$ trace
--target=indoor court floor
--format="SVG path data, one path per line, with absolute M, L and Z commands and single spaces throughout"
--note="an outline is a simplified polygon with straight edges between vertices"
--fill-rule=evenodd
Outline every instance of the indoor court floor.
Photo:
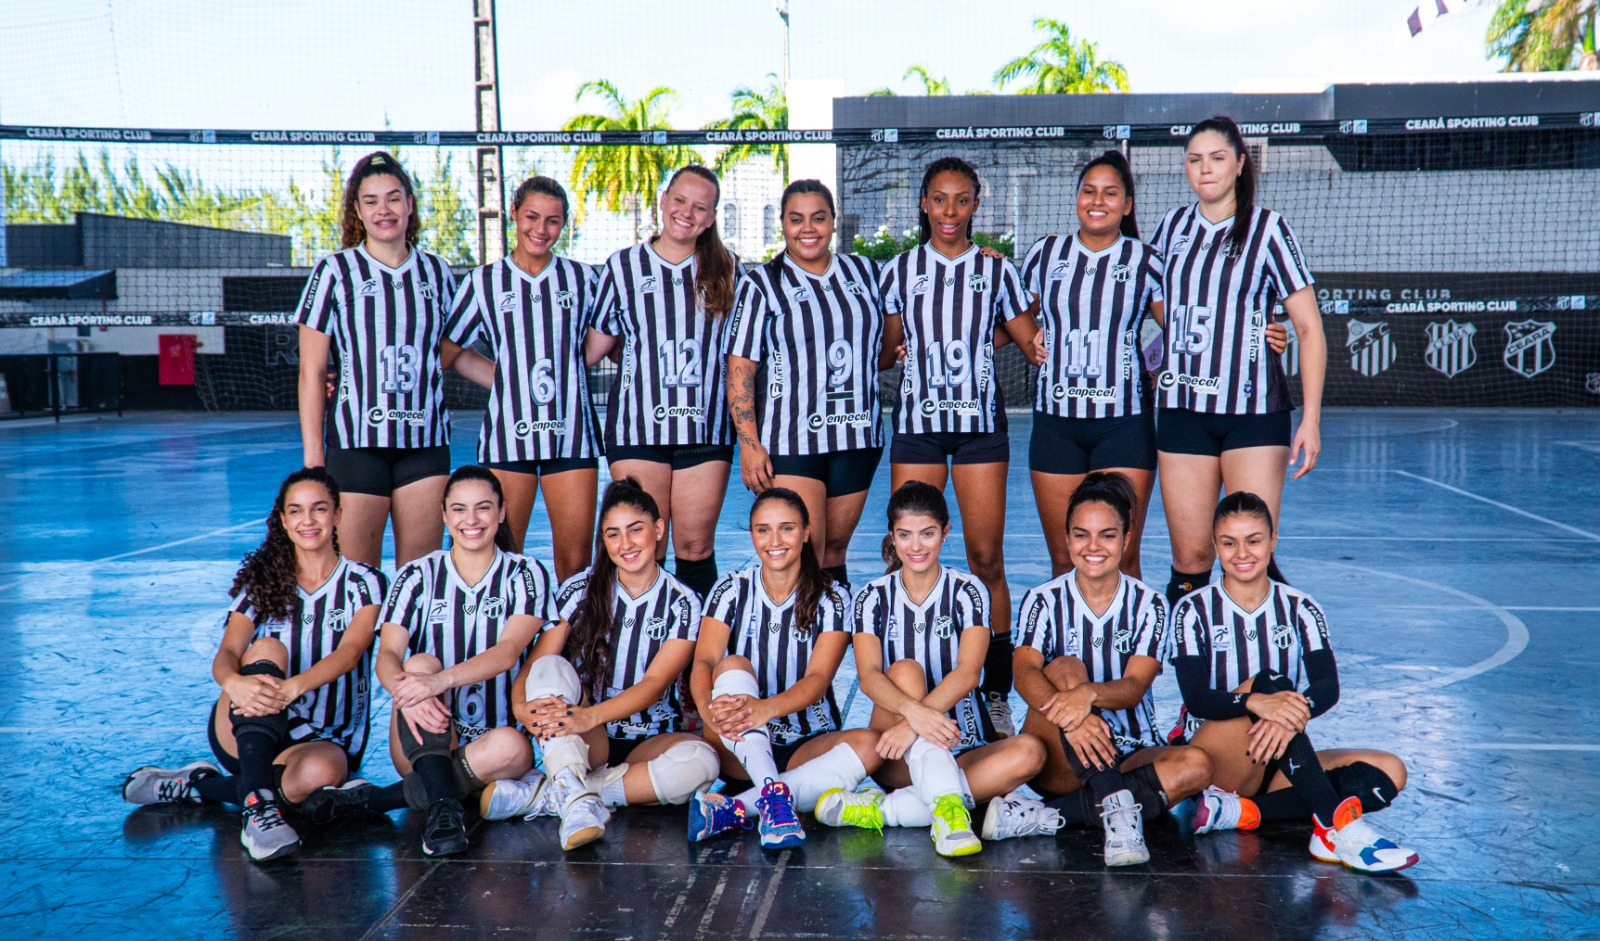
M 216 807 L 129 807 L 118 796 L 124 774 L 143 763 L 173 766 L 208 757 L 203 720 L 217 693 L 208 674 L 227 588 L 240 556 L 258 542 L 277 483 L 300 459 L 294 415 L 153 413 L 0 423 L 0 488 L 13 519 L 0 546 L 0 938 L 879 938 L 894 939 L 997 938 L 1600 938 L 1600 691 L 1591 656 L 1600 627 L 1600 411 L 1334 411 L 1325 418 L 1323 466 L 1288 488 L 1280 558 L 1286 574 L 1324 603 L 1344 685 L 1340 704 L 1311 728 L 1319 746 L 1370 745 L 1398 752 L 1411 766 L 1406 793 L 1374 822 L 1420 852 L 1421 863 L 1400 875 L 1374 878 L 1310 860 L 1307 824 L 1191 836 L 1188 805 L 1149 827 L 1150 864 L 1106 870 L 1097 831 L 992 843 L 965 861 L 938 858 L 922 829 L 874 833 L 810 825 L 803 850 L 763 853 L 753 835 L 687 844 L 684 809 L 620 811 L 602 841 L 563 855 L 552 820 L 473 825 L 470 850 L 442 861 L 420 856 L 416 815 L 405 812 L 332 831 L 310 831 L 298 856 L 258 867 L 239 847 L 237 817 Z M 1014 415 L 1007 556 L 1014 597 L 1050 576 L 1025 467 L 1029 418 Z M 850 570 L 858 586 L 877 572 L 888 476 L 884 467 L 855 540 Z M 753 559 L 743 526 L 750 499 L 735 474 L 717 545 L 724 571 Z M 1143 556 L 1152 583 L 1165 584 L 1168 545 L 1159 505 L 1153 508 Z M 474 455 L 477 415 L 455 421 L 457 462 Z M 859 721 L 869 707 L 844 670 L 837 691 Z M 385 783 L 394 775 L 381 748 L 369 754 L 363 776 Z M 1157 684 L 1158 716 L 1169 722 L 1178 703 L 1167 675 Z M 960 565 L 959 520 L 945 559 Z M 388 722 L 383 696 L 373 722 Z

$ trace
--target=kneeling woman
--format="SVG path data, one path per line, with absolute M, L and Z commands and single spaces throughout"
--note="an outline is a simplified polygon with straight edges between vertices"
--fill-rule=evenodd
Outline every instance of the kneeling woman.
M 1201 791 L 1210 781 L 1210 760 L 1200 748 L 1158 746 L 1151 686 L 1159 672 L 1169 640 L 1167 601 L 1158 591 L 1119 570 L 1139 512 L 1140 496 L 1134 484 L 1119 472 L 1089 473 L 1071 495 L 1065 515 L 1071 571 L 1028 592 L 1020 607 L 1015 672 L 1018 689 L 1030 708 L 1023 728 L 1045 743 L 1048 756 L 1043 772 L 1030 784 L 1042 794 L 1067 795 L 1050 803 L 1059 807 L 1066 822 L 1103 826 L 1106 865 L 1135 865 L 1149 860 L 1140 819 L 1155 819 L 1171 806 Z
M 223 691 L 212 712 L 207 732 L 215 755 L 230 776 L 209 763 L 197 762 L 175 771 L 146 766 L 130 774 L 123 786 L 123 798 L 135 804 L 212 801 L 243 805 L 242 843 L 255 861 L 278 858 L 299 849 L 299 837 L 283 818 L 280 807 L 294 807 L 325 786 L 338 786 L 360 765 L 367 738 L 372 639 L 385 584 L 382 575 L 369 566 L 340 556 L 335 534 L 340 518 L 340 493 L 332 477 L 320 467 L 299 470 L 284 480 L 267 521 L 267 539 L 245 558 L 235 578 L 225 631 L 213 664 L 213 676 Z
M 1398 757 L 1378 750 L 1315 750 L 1305 731 L 1308 722 L 1332 708 L 1339 698 L 1338 672 L 1321 607 L 1306 594 L 1267 575 L 1277 538 L 1268 504 L 1253 493 L 1230 493 L 1218 506 L 1213 521 L 1214 543 L 1223 578 L 1185 597 L 1174 610 L 1176 648 L 1173 660 L 1185 705 L 1190 743 L 1209 754 L 1214 768 L 1213 785 L 1202 794 L 1194 818 L 1195 832 L 1256 826 L 1262 820 L 1312 820 L 1311 855 L 1367 872 L 1399 871 L 1416 863 L 1419 855 L 1382 837 L 1361 815 L 1387 807 L 1405 785 L 1406 767 Z
M 562 620 L 544 630 L 518 683 L 518 715 L 542 748 L 545 780 L 530 777 L 496 787 L 502 793 L 491 816 L 560 815 L 562 847 L 569 850 L 601 837 L 611 807 L 633 804 L 683 804 L 718 776 L 718 760 L 710 744 L 678 730 L 683 721 L 674 683 L 690 664 L 702 615 L 698 594 L 659 566 L 656 554 L 667 529 L 654 500 L 633 477 L 611 482 L 602 498 L 593 566 L 564 583 L 557 598 Z
M 856 596 L 854 648 L 861 690 L 875 703 L 869 727 L 880 733 L 878 752 L 887 761 L 874 777 L 894 789 L 891 793 L 832 791 L 822 797 L 815 812 L 819 821 L 834 826 L 931 826 L 936 852 L 948 856 L 967 856 L 982 850 L 968 811 L 978 803 L 1007 794 L 1039 773 L 1045 762 L 1045 748 L 1033 735 L 1016 735 L 997 742 L 986 712 L 975 694 L 989 643 L 989 598 L 981 580 L 940 564 L 940 551 L 949 531 L 949 510 L 941 491 L 921 481 L 908 481 L 892 494 L 888 508 L 889 531 L 882 550 L 889 573 L 869 584 Z M 996 827 L 988 836 L 998 838 L 1022 834 Z
M 522 777 L 532 767 L 533 755 L 526 736 L 515 727 L 510 686 L 542 624 L 556 617 L 550 576 L 542 564 L 502 550 L 510 538 L 501 486 L 490 469 L 470 464 L 454 471 L 445 488 L 443 516 L 453 546 L 431 553 L 400 569 L 384 610 L 376 674 L 395 700 L 390 739 L 391 758 L 403 780 L 365 798 L 367 808 L 382 812 L 407 806 L 427 812 L 421 847 L 427 856 L 461 852 L 467 845 L 461 799 L 477 796 L 491 782 Z
M 876 750 L 878 733 L 867 729 L 841 730 L 841 716 L 832 691 L 832 681 L 850 642 L 849 597 L 822 569 L 811 536 L 810 519 L 804 500 L 792 490 L 772 487 L 756 498 L 750 513 L 750 535 L 760 563 L 724 577 L 711 592 L 701 624 L 690 684 L 710 741 L 718 743 L 724 777 L 752 784 L 735 797 L 701 791 L 690 806 L 689 837 L 694 841 L 751 824 L 758 813 L 762 847 L 789 848 L 805 841 L 795 810 L 812 812 L 822 794 L 838 787 L 852 792 L 882 761 Z

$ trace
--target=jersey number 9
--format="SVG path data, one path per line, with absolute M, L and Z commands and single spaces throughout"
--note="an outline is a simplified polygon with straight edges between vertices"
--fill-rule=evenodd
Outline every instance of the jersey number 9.
M 829 373 L 828 378 L 828 385 L 836 388 L 848 385 L 855 372 L 855 363 L 852 349 L 848 340 L 839 339 L 830 344 L 827 353 Z

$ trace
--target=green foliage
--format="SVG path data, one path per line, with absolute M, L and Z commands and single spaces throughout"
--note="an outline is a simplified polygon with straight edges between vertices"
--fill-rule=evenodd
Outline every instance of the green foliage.
M 992 248 L 1009 258 L 1015 258 L 1015 234 L 1010 232 L 1000 233 L 992 233 L 973 231 L 973 242 L 980 246 Z
M 917 229 L 907 229 L 898 235 L 891 233 L 887 226 L 881 226 L 870 236 L 856 235 L 853 240 L 851 252 L 881 263 L 920 245 Z M 992 248 L 1008 257 L 1015 257 L 1015 233 L 993 233 L 974 231 L 973 240 L 976 245 Z
M 776 75 L 769 73 L 769 85 L 763 92 L 742 86 L 732 92 L 732 116 L 707 125 L 707 129 L 736 130 L 766 130 L 787 129 L 789 125 L 789 114 L 784 90 Z M 788 145 L 781 143 L 739 143 L 727 147 L 716 157 L 715 168 L 719 173 L 737 163 L 759 156 L 770 156 L 785 185 L 789 182 L 789 162 Z
M 423 224 L 419 240 L 419 248 L 458 264 L 477 264 L 477 229 L 473 208 L 463 196 L 453 173 L 453 156 L 435 147 L 431 172 L 425 176 L 420 173 L 414 173 L 414 184 L 417 188 L 417 211 Z
M 1129 91 L 1126 69 L 1119 63 L 1099 60 L 1097 44 L 1086 40 L 1074 40 L 1068 27 L 1060 21 L 1042 17 L 1034 20 L 1034 27 L 1047 37 L 1030 52 L 1005 64 L 994 75 L 995 87 L 1003 89 L 1006 84 L 1020 80 L 1027 83 L 1013 91 L 1022 94 L 1073 94 Z
M 1486 37 L 1489 55 L 1505 59 L 1504 72 L 1562 71 L 1575 68 L 1592 70 L 1596 67 L 1595 28 L 1598 4 L 1593 0 L 1545 0 L 1541 4 L 1525 0 L 1500 0 L 1490 22 Z
M 573 193 L 575 223 L 582 223 L 590 197 L 606 211 L 632 213 L 635 242 L 642 236 L 642 215 L 645 205 L 649 208 L 652 229 L 658 227 L 657 196 L 670 170 L 701 159 L 692 148 L 677 146 L 585 146 L 577 148 L 569 180 Z M 677 96 L 672 89 L 658 86 L 634 101 L 627 100 L 613 84 L 603 80 L 585 82 L 576 93 L 578 102 L 592 95 L 609 107 L 607 114 L 581 114 L 569 120 L 561 129 L 569 131 L 638 131 L 670 129 L 668 113 Z

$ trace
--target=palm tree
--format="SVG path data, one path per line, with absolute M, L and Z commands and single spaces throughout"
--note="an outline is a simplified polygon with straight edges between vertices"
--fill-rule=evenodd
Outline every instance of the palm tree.
M 1596 45 L 1596 0 L 1500 0 L 1491 20 L 1486 38 L 1490 54 L 1505 58 L 1504 72 L 1560 71 L 1574 68 L 1592 71 L 1597 68 Z
M 930 74 L 926 67 L 920 64 L 914 64 L 908 68 L 902 79 L 908 79 L 915 75 L 920 79 L 923 88 L 922 95 L 927 96 L 948 96 L 952 94 L 951 87 L 947 79 L 942 77 L 936 78 Z
M 1033 24 L 1036 29 L 1045 33 L 1047 38 L 1026 55 L 1012 60 L 995 73 L 994 80 L 998 89 L 1010 82 L 1025 78 L 1030 84 L 1015 90 L 1022 94 L 1071 94 L 1128 91 L 1127 71 L 1119 63 L 1099 60 L 1097 44 L 1084 40 L 1074 40 L 1068 27 L 1060 21 L 1038 17 Z
M 648 204 L 652 228 L 659 226 L 655 196 L 671 168 L 700 160 L 694 149 L 677 145 L 594 145 L 577 147 L 569 181 L 577 195 L 574 223 L 582 223 L 589 195 L 595 196 L 599 207 L 612 212 L 631 212 L 635 243 L 640 239 L 643 209 Z M 611 82 L 596 80 L 581 84 L 576 95 L 577 102 L 592 94 L 608 106 L 609 114 L 580 114 L 565 122 L 563 131 L 614 131 L 635 132 L 669 129 L 668 111 L 678 96 L 670 87 L 656 87 L 638 99 L 629 102 Z
M 776 75 L 769 72 L 770 82 L 765 92 L 742 86 L 732 92 L 733 113 L 730 117 L 708 124 L 707 129 L 732 130 L 768 130 L 787 129 L 789 124 L 785 92 Z M 719 173 L 737 163 L 763 155 L 771 155 L 775 169 L 781 176 L 785 185 L 789 182 L 789 158 L 787 145 L 782 143 L 737 143 L 726 147 L 716 159 L 715 167 Z

